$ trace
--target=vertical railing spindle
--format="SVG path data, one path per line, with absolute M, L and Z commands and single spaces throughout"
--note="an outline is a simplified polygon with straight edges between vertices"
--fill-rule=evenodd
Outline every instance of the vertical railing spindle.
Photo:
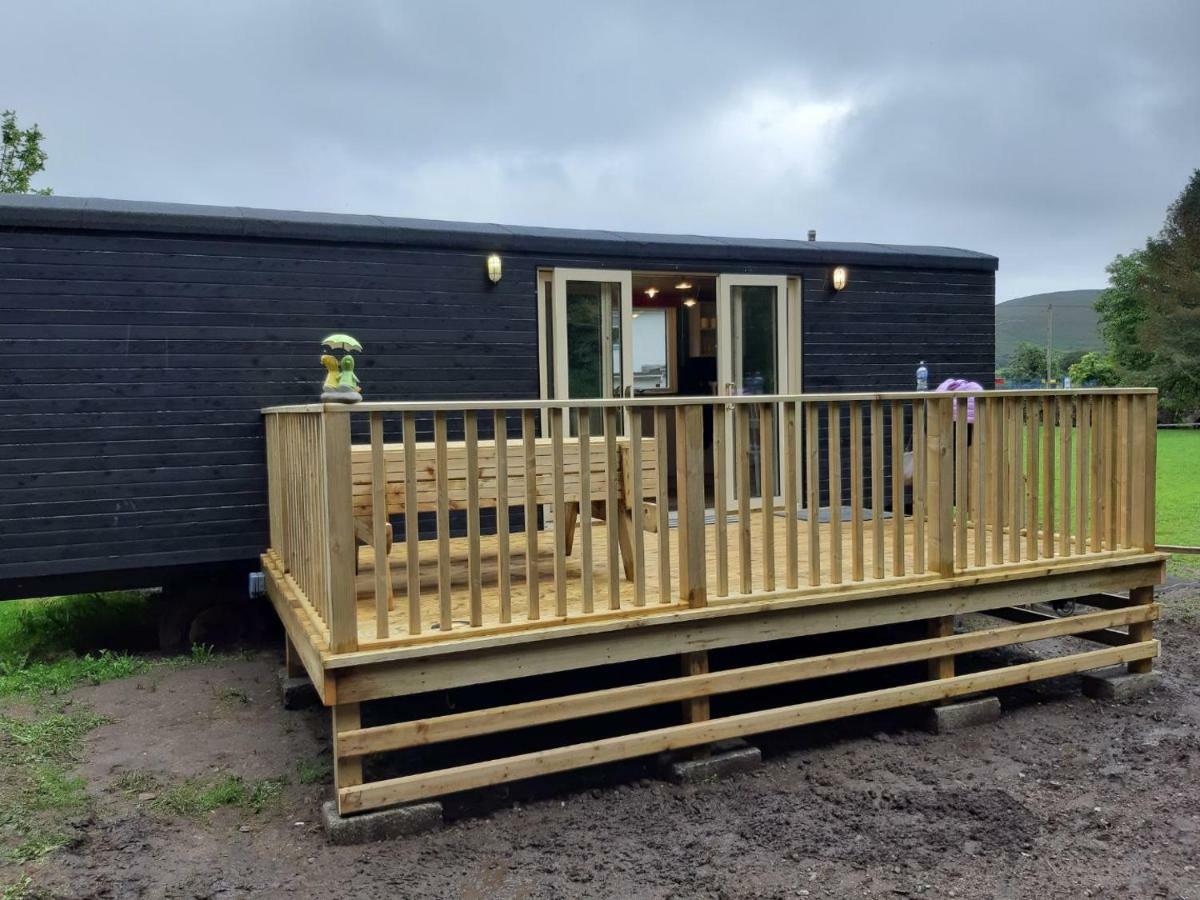
M 420 634 L 422 630 L 421 587 L 419 548 L 419 516 L 417 482 L 416 414 L 412 412 L 403 413 L 402 437 L 403 441 L 405 538 L 406 550 L 406 595 L 408 610 L 408 630 L 410 634 Z
M 452 579 L 450 543 L 448 467 L 447 427 L 447 415 L 445 411 L 435 411 L 434 416 L 436 505 L 436 523 L 438 551 L 438 579 L 439 625 L 441 631 L 448 632 L 453 628 L 452 611 Z
M 527 409 L 522 411 L 522 435 L 524 491 L 524 513 L 527 602 L 527 619 L 532 620 L 540 619 L 540 575 L 538 537 L 538 500 L 536 446 L 536 414 L 534 410 Z
M 762 404 L 759 408 L 760 484 L 762 525 L 761 532 L 763 567 L 763 590 L 774 591 L 776 586 L 775 577 L 775 552 L 774 529 L 775 507 L 775 449 L 774 408 L 773 404 Z
M 859 401 L 851 401 L 849 405 L 850 433 L 850 494 L 851 516 L 850 522 L 851 536 L 851 577 L 853 581 L 861 581 L 865 578 L 864 565 L 864 545 L 865 541 L 863 511 L 864 499 L 864 464 L 862 408 Z
M 496 514 L 497 564 L 497 577 L 499 597 L 499 620 L 506 625 L 512 621 L 511 594 L 510 521 L 510 507 L 508 479 L 508 432 L 507 413 L 502 410 L 495 410 L 493 416 L 493 431 L 496 450 L 497 503 Z
M 393 604 L 392 599 L 390 568 L 387 550 L 387 490 L 386 461 L 384 453 L 383 424 L 382 413 L 372 412 L 369 417 L 371 458 L 372 536 L 374 559 L 374 586 L 376 622 L 376 639 L 382 639 L 388 636 L 389 628 L 388 615 Z
M 469 597 L 469 620 L 471 627 L 482 627 L 482 599 L 480 520 L 480 505 L 479 486 L 480 480 L 478 442 L 478 420 L 476 411 L 465 411 L 463 415 L 466 487 L 467 495 L 468 567 Z

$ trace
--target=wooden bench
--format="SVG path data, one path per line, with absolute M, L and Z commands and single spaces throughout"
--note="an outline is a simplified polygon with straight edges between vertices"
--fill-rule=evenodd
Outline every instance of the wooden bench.
M 496 441 L 478 441 L 476 471 L 468 473 L 464 441 L 447 441 L 447 505 L 450 510 L 467 510 L 467 478 L 474 478 L 478 486 L 479 509 L 497 508 L 498 493 Z M 352 446 L 352 494 L 356 539 L 364 545 L 373 545 L 372 518 L 371 449 L 369 445 Z M 631 514 L 630 439 L 619 438 L 618 443 L 618 536 L 626 579 L 632 579 Z M 580 490 L 581 452 L 577 441 L 568 438 L 563 445 L 563 495 L 566 502 L 566 550 L 571 554 L 578 516 L 582 514 Z M 594 439 L 589 443 L 589 513 L 593 519 L 605 520 L 607 515 L 608 476 L 605 441 Z M 437 509 L 436 444 L 428 442 L 416 443 L 417 512 L 431 512 Z M 405 454 L 403 444 L 385 444 L 387 517 L 405 514 Z M 655 505 L 658 475 L 657 443 L 651 438 L 642 438 L 643 529 L 654 532 L 657 522 Z M 537 504 L 554 504 L 554 476 L 553 448 L 551 438 L 537 438 L 535 443 L 534 483 Z M 525 449 L 522 440 L 507 441 L 507 485 L 509 506 L 524 506 L 526 484 Z M 392 528 L 389 521 L 387 539 L 389 551 L 392 545 Z

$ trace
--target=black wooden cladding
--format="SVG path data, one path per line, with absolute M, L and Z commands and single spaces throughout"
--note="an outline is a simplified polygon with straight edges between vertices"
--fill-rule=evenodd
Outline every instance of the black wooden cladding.
M 369 398 L 423 400 L 534 398 L 538 393 L 536 271 L 555 266 L 705 273 L 748 272 L 802 276 L 805 391 L 912 389 L 917 361 L 926 360 L 933 383 L 954 374 L 992 385 L 994 259 L 955 251 L 824 244 L 797 248 L 796 242 L 724 242 L 639 236 L 581 237 L 579 233 L 529 229 L 503 239 L 485 230 L 447 226 L 439 246 L 436 228 L 377 230 L 340 227 L 319 236 L 313 223 L 263 223 L 243 215 L 236 230 L 179 207 L 173 215 L 121 215 L 122 204 L 90 218 L 59 197 L 51 208 L 0 200 L 0 550 L 0 598 L 71 589 L 157 583 L 219 565 L 251 565 L 267 542 L 262 406 L 313 401 L 321 378 L 319 338 L 332 331 L 349 331 L 365 344 L 357 369 Z M 826 258 L 877 262 L 854 266 L 846 290 L 829 292 Z M 507 246 L 500 284 L 486 282 L 484 257 Z M 357 416 L 356 438 L 365 440 L 364 416 Z M 59 219 L 46 219 L 45 208 L 60 210 Z

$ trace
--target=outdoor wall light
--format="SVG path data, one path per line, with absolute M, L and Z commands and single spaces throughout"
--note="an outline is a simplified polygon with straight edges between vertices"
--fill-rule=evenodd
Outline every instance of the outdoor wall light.
M 500 282 L 502 275 L 502 264 L 501 257 L 497 254 L 492 254 L 488 256 L 486 263 L 488 279 L 494 284 Z
M 846 268 L 841 265 L 833 269 L 832 276 L 832 287 L 834 291 L 840 291 L 844 289 L 848 282 L 848 272 Z

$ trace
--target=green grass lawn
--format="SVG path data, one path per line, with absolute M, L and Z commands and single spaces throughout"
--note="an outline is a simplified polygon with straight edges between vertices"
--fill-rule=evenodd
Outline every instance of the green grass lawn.
M 1156 540 L 1160 544 L 1200 546 L 1200 430 L 1167 429 L 1157 432 Z M 1169 564 L 1170 573 L 1183 577 L 1200 577 L 1200 555 L 1175 554 Z

